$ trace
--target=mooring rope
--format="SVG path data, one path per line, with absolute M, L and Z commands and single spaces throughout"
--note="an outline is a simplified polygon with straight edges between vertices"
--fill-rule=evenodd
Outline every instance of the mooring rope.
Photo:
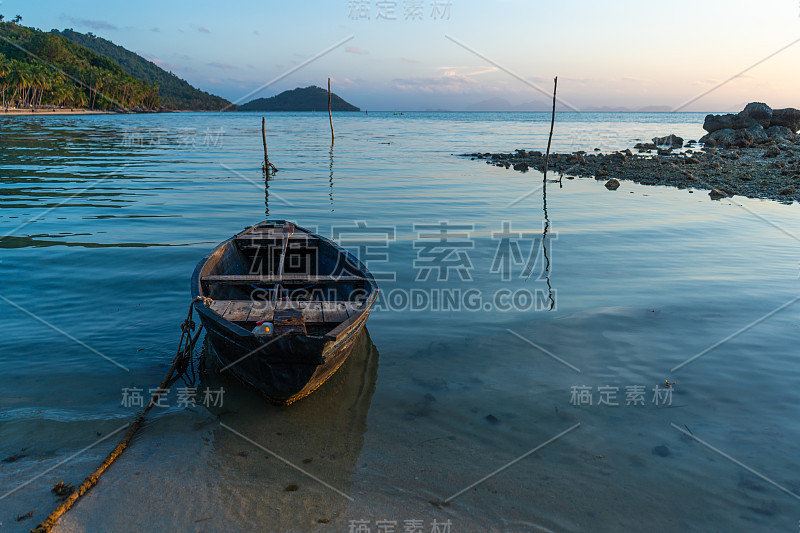
M 159 400 L 162 395 L 166 393 L 167 389 L 185 373 L 191 361 L 194 348 L 202 330 L 202 324 L 195 334 L 192 334 L 196 326 L 192 319 L 194 303 L 198 301 L 202 301 L 207 304 L 210 299 L 199 296 L 191 302 L 186 320 L 181 325 L 182 335 L 176 355 L 169 370 L 158 389 L 151 397 L 148 403 L 136 417 L 123 438 L 115 448 L 110 452 L 102 463 L 42 522 L 33 529 L 30 533 L 46 533 L 51 531 L 58 519 L 72 508 L 75 503 L 93 487 L 98 483 L 100 477 L 128 446 L 135 433 L 143 424 L 146 414 Z

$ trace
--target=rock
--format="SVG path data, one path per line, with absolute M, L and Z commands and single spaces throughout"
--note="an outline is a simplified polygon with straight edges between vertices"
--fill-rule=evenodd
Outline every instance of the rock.
M 728 194 L 718 189 L 713 189 L 709 192 L 709 196 L 710 196 L 712 200 L 718 200 L 722 198 L 724 198 L 728 196 Z
M 666 146 L 678 148 L 682 147 L 684 142 L 683 138 L 677 136 L 673 134 L 663 137 L 656 137 L 652 139 L 653 144 L 657 146 Z
M 725 147 L 729 146 L 736 132 L 730 128 L 725 128 L 723 129 L 716 130 L 700 138 L 700 142 L 712 147 L 716 146 Z
M 620 185 L 620 183 L 617 179 L 611 178 L 613 179 L 609 179 L 605 184 L 605 187 L 609 190 L 613 191 L 618 189 Z
M 768 142 L 770 140 L 764 128 L 760 124 L 756 124 L 749 127 L 746 131 L 752 135 L 753 139 L 753 144 L 760 144 Z
M 604 169 L 598 169 L 595 173 L 595 177 L 598 178 L 604 177 L 608 176 L 608 171 Z
M 496 425 L 499 424 L 499 420 L 494 416 L 491 414 L 490 414 L 485 417 L 486 421 L 492 425 Z
M 707 146 L 713 146 L 725 148 L 740 147 L 748 147 L 757 144 L 768 142 L 769 138 L 763 128 L 757 123 L 753 121 L 749 127 L 745 129 L 722 129 L 708 134 L 699 140 Z
M 655 446 L 652 450 L 652 454 L 661 457 L 667 457 L 672 454 L 671 453 L 668 447 L 663 445 L 658 445 L 660 446 Z
M 781 150 L 776 145 L 772 145 L 767 148 L 767 149 L 763 155 L 763 157 L 767 157 L 769 158 L 776 157 L 780 156 L 781 152 Z
M 743 111 L 736 115 L 733 115 L 732 124 L 732 129 L 746 129 L 754 125 L 759 125 L 761 124 Z
M 774 112 L 767 104 L 759 102 L 748 103 L 741 113 L 748 116 L 764 128 L 770 127 L 771 120 Z
M 638 143 L 633 147 L 636 149 L 641 153 L 646 151 L 656 149 L 656 145 L 651 143 Z
M 513 166 L 514 170 L 517 170 L 523 172 L 527 172 L 529 168 L 528 164 L 524 162 L 518 162 L 520 163 L 515 163 Z
M 780 109 L 773 110 L 770 126 L 782 126 L 788 128 L 795 134 L 800 128 L 800 110 L 793 108 L 786 108 Z
M 657 150 L 657 154 L 661 156 L 663 156 L 670 155 L 672 151 L 672 148 L 664 149 L 660 148 Z
M 734 116 L 729 114 L 725 115 L 716 115 L 710 114 L 705 117 L 705 120 L 703 126 L 704 130 L 710 133 L 723 129 L 732 129 L 733 127 L 732 120 Z
M 776 141 L 781 142 L 792 142 L 796 139 L 796 135 L 789 127 L 783 126 L 773 125 L 766 129 L 766 133 L 769 138 Z
M 790 195 L 795 193 L 797 189 L 793 186 L 789 186 L 784 188 L 779 191 L 779 195 Z

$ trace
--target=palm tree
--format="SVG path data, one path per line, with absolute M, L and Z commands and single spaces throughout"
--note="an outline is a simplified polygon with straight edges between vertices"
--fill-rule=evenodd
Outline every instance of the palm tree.
M 13 23 L 15 24 L 19 24 L 22 20 L 22 16 L 20 15 L 16 15 L 12 20 Z
M 4 55 L 0 54 L 0 90 L 2 90 L 2 106 L 6 107 L 5 97 L 5 93 L 7 86 L 7 82 L 6 77 L 9 73 L 11 65 Z
M 23 105 L 27 105 L 28 101 L 29 90 L 32 82 L 31 77 L 32 79 L 30 68 L 25 64 L 15 60 L 9 75 L 11 84 L 15 86 L 14 98 L 16 99 L 21 98 Z
M 4 19 L 4 15 L 0 14 L 0 21 L 1 23 Z

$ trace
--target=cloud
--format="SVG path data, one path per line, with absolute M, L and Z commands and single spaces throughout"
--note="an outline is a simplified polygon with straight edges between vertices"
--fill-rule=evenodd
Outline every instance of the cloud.
M 356 84 L 350 78 L 346 78 L 340 79 L 336 78 L 332 80 L 332 84 L 333 84 L 338 88 L 345 88 L 354 86 Z
M 475 85 L 475 81 L 466 76 L 460 75 L 452 71 L 447 71 L 440 77 L 394 78 L 392 82 L 397 90 L 407 92 L 420 92 L 430 94 L 465 94 L 470 92 Z
M 405 57 L 401 57 L 401 61 L 408 63 L 419 63 L 419 61 L 411 59 Z
M 497 72 L 500 68 L 492 66 L 484 66 L 478 67 L 478 70 L 473 70 L 477 67 L 454 67 L 445 66 L 436 68 L 444 72 L 445 75 L 452 74 L 457 74 L 469 77 L 488 73 Z
M 238 69 L 239 67 L 229 64 L 221 62 L 212 62 L 207 64 L 209 66 L 224 69 Z
M 149 30 L 152 32 L 154 32 L 159 33 L 160 31 L 161 30 L 157 27 L 154 27 Z
M 211 34 L 209 33 L 211 33 L 209 29 L 201 26 L 196 29 L 201 33 Z
M 193 72 L 193 69 L 189 67 L 183 67 L 166 62 L 156 57 L 149 57 L 145 55 L 141 54 L 141 55 L 159 67 L 170 72 L 176 72 L 180 71 L 187 72 Z
M 83 26 L 98 30 L 114 30 L 118 29 L 116 26 L 106 21 L 101 20 L 83 19 L 76 18 L 72 17 L 64 17 L 65 19 L 74 24 L 79 26 Z
M 360 50 L 358 47 L 353 46 L 349 46 L 345 48 L 345 52 L 355 54 L 361 55 L 368 54 L 368 52 Z

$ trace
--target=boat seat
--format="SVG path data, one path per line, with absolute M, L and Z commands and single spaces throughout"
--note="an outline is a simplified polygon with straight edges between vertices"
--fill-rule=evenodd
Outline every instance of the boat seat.
M 273 322 L 275 335 L 297 334 L 307 336 L 306 321 L 302 311 L 298 309 L 285 308 L 287 309 L 275 309 Z
M 284 274 L 280 275 L 207 275 L 201 277 L 201 281 L 209 283 L 235 285 L 239 284 L 266 283 L 324 283 L 353 282 L 366 281 L 366 278 L 362 276 L 342 275 L 317 275 L 295 274 Z
M 329 324 L 339 324 L 363 309 L 365 304 L 357 302 L 335 301 L 280 301 L 276 302 L 243 300 L 214 300 L 209 308 L 223 318 L 233 322 L 255 322 L 260 320 L 273 321 L 275 316 L 284 311 L 298 311 L 306 323 Z

